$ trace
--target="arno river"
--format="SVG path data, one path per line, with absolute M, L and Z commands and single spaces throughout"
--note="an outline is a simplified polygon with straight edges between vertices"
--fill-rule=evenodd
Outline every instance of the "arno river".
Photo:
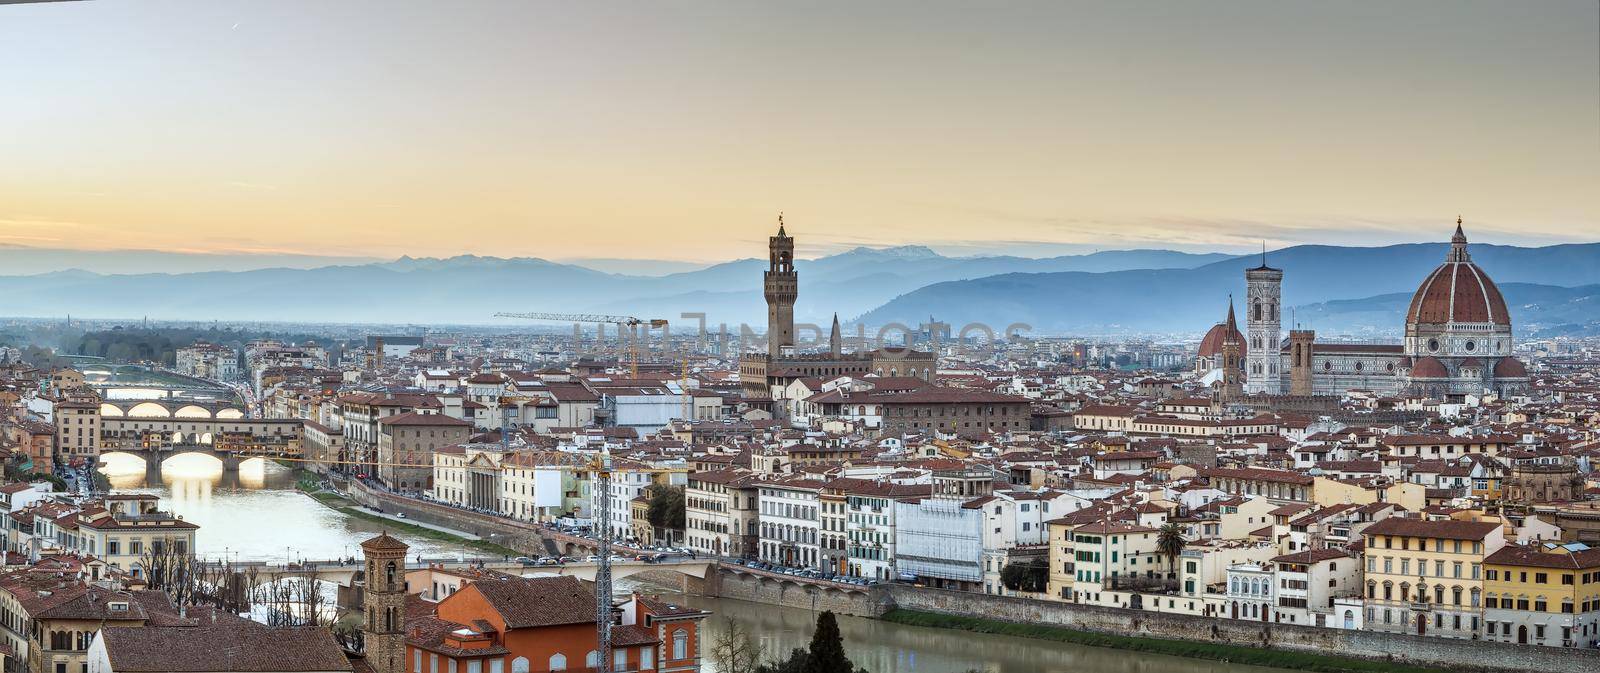
M 206 456 L 179 456 L 164 463 L 162 485 L 146 484 L 143 463 L 129 457 L 112 455 L 104 467 L 115 489 L 158 494 L 166 508 L 199 525 L 197 552 L 208 557 L 281 562 L 285 557 L 324 560 L 359 554 L 356 544 L 381 530 L 383 525 L 345 516 L 296 491 L 290 469 L 255 459 L 244 462 L 237 477 L 223 474 L 219 462 Z M 839 619 L 849 657 L 872 673 L 963 673 L 972 669 L 989 673 L 1221 673 L 1239 671 L 1270 673 L 1278 670 L 1025 639 L 927 628 L 843 616 Z M 739 621 L 771 656 L 808 644 L 815 615 L 807 610 L 691 596 L 681 600 L 716 613 L 707 626 L 714 634 L 724 628 L 724 616 Z M 416 552 L 431 558 L 469 554 L 460 546 L 401 536 Z M 619 589 L 632 588 L 632 582 L 618 581 Z M 708 663 L 706 673 L 716 673 Z

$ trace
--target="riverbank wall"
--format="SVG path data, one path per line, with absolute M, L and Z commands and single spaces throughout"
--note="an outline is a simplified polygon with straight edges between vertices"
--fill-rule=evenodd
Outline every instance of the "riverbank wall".
M 879 586 L 878 606 L 1015 623 L 1048 625 L 1072 630 L 1115 635 L 1233 645 L 1488 673 L 1510 673 L 1514 671 L 1540 671 L 1544 673 L 1589 673 L 1600 670 L 1600 650 L 1568 649 L 1282 624 L 1265 623 L 1123 609 L 896 585 Z
M 700 595 L 806 610 L 828 610 L 841 614 L 872 618 L 879 617 L 893 606 L 884 602 L 885 594 L 878 588 L 848 591 L 821 583 L 812 583 L 774 578 L 747 572 L 736 572 L 718 566 L 717 571 L 700 584 Z
M 383 491 L 353 480 L 348 482 L 344 494 L 357 504 L 382 510 L 386 513 L 403 513 L 409 520 L 443 527 L 471 534 L 490 542 L 533 556 L 561 553 L 564 541 L 556 538 L 562 537 L 535 525 L 516 521 L 502 517 L 465 510 Z

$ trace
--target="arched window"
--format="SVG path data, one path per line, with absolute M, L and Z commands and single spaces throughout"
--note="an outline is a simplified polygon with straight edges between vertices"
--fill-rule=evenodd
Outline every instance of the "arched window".
M 688 634 L 686 629 L 678 629 L 673 632 L 672 639 L 672 647 L 673 659 L 679 660 L 688 658 Z
M 565 656 L 559 652 L 549 657 L 549 671 L 563 671 L 567 669 L 567 661 Z
M 390 561 L 386 564 L 385 571 L 386 569 L 385 578 L 386 576 L 385 590 L 390 590 L 396 585 L 396 564 L 394 561 Z
M 511 669 L 511 673 L 530 673 L 530 661 L 525 657 L 520 657 L 520 656 L 512 661 Z
M 596 668 L 599 664 L 599 654 L 597 650 L 591 650 L 586 654 L 585 661 L 586 666 L 590 668 Z

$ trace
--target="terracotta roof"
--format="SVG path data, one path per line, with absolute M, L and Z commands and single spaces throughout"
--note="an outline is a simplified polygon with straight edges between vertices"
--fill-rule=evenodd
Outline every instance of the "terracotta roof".
M 1411 371 L 1412 378 L 1449 378 L 1449 373 L 1440 360 L 1431 356 L 1425 356 L 1417 359 Z
M 595 593 L 578 579 L 571 576 L 522 578 L 475 582 L 468 586 L 478 591 L 505 622 L 508 629 L 574 624 L 593 623 L 595 618 Z
M 1392 516 L 1369 526 L 1362 531 L 1364 535 L 1383 535 L 1411 537 L 1469 540 L 1482 540 L 1502 525 L 1494 522 L 1446 520 L 1430 520 L 1414 519 Z
M 1528 376 L 1526 366 L 1522 363 L 1520 359 L 1513 357 L 1506 357 L 1500 359 L 1496 364 L 1493 371 L 1493 375 L 1497 378 L 1524 378 Z
M 381 425 L 414 426 L 450 426 L 469 427 L 473 424 L 468 421 L 437 413 L 421 413 L 413 411 L 384 417 L 377 422 Z
M 1500 565 L 1522 566 L 1580 570 L 1600 568 L 1600 548 L 1569 551 L 1563 551 L 1560 546 L 1545 547 L 1538 545 L 1522 545 L 1508 544 L 1486 558 L 1485 563 Z
M 106 627 L 100 631 L 113 670 L 129 673 L 196 673 L 216 671 L 250 672 L 335 671 L 352 671 L 353 667 L 327 628 L 269 628 L 251 623 L 223 626 L 141 627 Z
M 362 549 L 375 550 L 380 550 L 405 551 L 410 547 L 398 539 L 391 536 L 384 532 L 361 543 Z
M 1316 550 L 1307 550 L 1279 556 L 1270 560 L 1279 563 L 1314 563 L 1326 560 L 1349 558 L 1349 554 L 1342 550 L 1325 548 Z
M 1453 256 L 1426 277 L 1412 298 L 1406 320 L 1407 325 L 1424 324 L 1441 324 L 1454 322 L 1487 323 L 1510 326 L 1510 317 L 1505 302 L 1498 288 L 1485 272 L 1467 258 L 1457 258 Z
M 1203 357 L 1212 357 L 1220 354 L 1228 332 L 1226 323 L 1218 322 L 1204 336 L 1199 347 L 1198 356 Z M 1235 326 L 1232 333 L 1239 346 L 1239 353 L 1242 358 L 1246 354 L 1247 346 L 1243 336 Z

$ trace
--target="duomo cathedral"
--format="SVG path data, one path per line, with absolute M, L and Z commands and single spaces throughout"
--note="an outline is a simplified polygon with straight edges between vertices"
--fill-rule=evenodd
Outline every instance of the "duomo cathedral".
M 1465 396 L 1494 392 L 1503 396 L 1518 393 L 1526 387 L 1529 376 L 1523 363 L 1512 355 L 1512 324 L 1504 299 L 1492 279 L 1472 261 L 1459 218 L 1446 260 L 1423 279 L 1410 301 L 1401 344 L 1319 343 L 1311 330 L 1290 329 L 1285 340 L 1280 315 L 1283 271 L 1263 264 L 1246 270 L 1245 330 L 1240 332 L 1231 299 L 1226 318 L 1204 335 L 1196 362 L 1196 371 L 1225 398 L 1255 395 L 1338 396 L 1353 388 L 1385 395 L 1421 395 L 1443 400 L 1459 400 Z

